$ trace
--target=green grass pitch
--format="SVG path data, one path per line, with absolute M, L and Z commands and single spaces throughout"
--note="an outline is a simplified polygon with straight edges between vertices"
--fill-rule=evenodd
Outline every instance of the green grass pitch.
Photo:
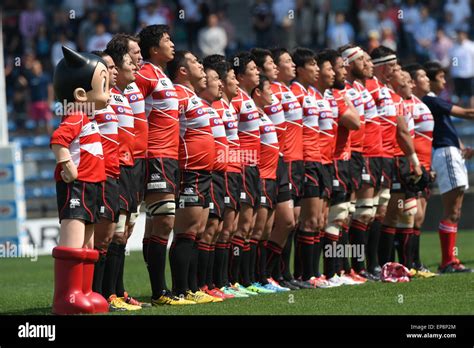
M 178 307 L 174 306 L 148 308 L 134 313 L 127 312 L 126 314 L 143 315 L 319 315 L 406 315 L 445 314 L 449 315 L 474 314 L 474 273 L 438 276 L 430 279 L 415 279 L 411 282 L 399 284 L 373 283 L 356 286 L 343 286 L 338 288 L 302 290 L 276 294 L 260 295 L 245 299 L 233 299 L 220 303 Z M 31 314 L 50 315 L 53 292 L 53 260 L 51 256 L 40 256 L 36 262 L 20 258 L 0 259 L 0 314 L 15 314 L 24 315 Z M 140 252 L 133 252 L 126 258 L 125 271 L 125 285 L 129 293 L 141 300 L 149 302 L 150 290 L 148 275 Z M 422 260 L 431 270 L 436 270 L 440 255 L 439 241 L 437 233 L 423 233 L 422 238 Z M 474 231 L 461 231 L 458 236 L 459 257 L 467 266 L 474 267 Z M 108 314 L 121 316 L 124 312 Z M 168 285 L 171 285 L 168 268 Z

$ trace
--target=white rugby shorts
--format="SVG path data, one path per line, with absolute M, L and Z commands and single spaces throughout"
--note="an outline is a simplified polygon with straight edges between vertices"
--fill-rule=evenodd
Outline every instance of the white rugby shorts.
M 464 158 L 462 156 L 461 150 L 455 147 L 451 146 L 449 147 L 445 147 L 434 149 L 433 154 L 432 168 L 437 172 L 436 179 L 438 183 L 440 193 L 443 194 L 457 188 L 464 188 L 466 191 L 469 187 L 468 176 Z

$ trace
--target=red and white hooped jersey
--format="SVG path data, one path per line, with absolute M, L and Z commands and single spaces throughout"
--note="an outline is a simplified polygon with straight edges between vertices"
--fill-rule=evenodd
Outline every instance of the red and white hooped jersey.
M 224 99 L 220 99 L 222 100 L 215 101 L 212 105 L 222 119 L 225 129 L 228 146 L 227 168 L 227 172 L 241 173 L 240 147 L 240 142 L 238 132 L 238 124 L 237 117 L 233 108 L 232 103 L 228 103 Z
M 181 169 L 188 170 L 205 170 L 210 171 L 213 169 L 215 157 L 215 148 L 214 139 L 210 124 L 209 115 L 206 111 L 202 99 L 197 96 L 194 91 L 185 86 L 179 84 L 175 84 L 175 89 L 178 97 L 179 105 L 180 140 L 179 145 L 179 165 Z
M 338 127 L 336 136 L 336 140 L 334 152 L 334 160 L 349 160 L 351 156 L 351 144 L 350 139 L 352 131 L 343 126 L 340 121 L 341 116 L 347 111 L 348 107 L 344 98 L 345 90 L 331 89 L 327 89 L 324 94 L 324 98 L 329 101 L 333 114 L 338 121 Z
M 391 158 L 394 156 L 394 148 L 396 141 L 397 120 L 396 119 L 397 111 L 392 99 L 388 87 L 375 78 L 366 80 L 366 87 L 369 91 L 376 102 L 378 115 L 379 115 L 382 135 L 382 157 Z
M 207 100 L 202 99 L 204 106 L 205 111 L 209 114 L 209 120 L 215 144 L 215 159 L 213 169 L 215 171 L 225 172 L 227 168 L 228 150 L 229 148 L 224 123 L 221 117 L 211 104 L 206 101 Z
M 263 111 L 268 117 L 274 123 L 278 138 L 279 144 L 280 149 L 283 149 L 285 142 L 286 132 L 287 130 L 285 116 L 284 112 L 283 107 L 279 99 L 272 93 L 272 103 L 264 107 Z
M 139 89 L 145 99 L 145 112 L 148 119 L 148 141 L 147 158 L 153 158 L 164 157 L 178 160 L 179 138 L 178 99 L 176 91 L 172 82 L 160 68 L 149 62 L 145 62 L 137 74 L 135 82 Z
M 87 115 L 81 112 L 77 112 L 70 115 L 63 116 L 59 127 L 53 132 L 50 143 L 51 145 L 56 144 L 63 146 L 69 149 L 72 160 L 77 167 L 78 175 L 77 180 L 88 182 L 101 182 L 106 180 L 105 168 L 102 144 L 98 126 L 95 122 L 88 119 Z M 62 181 L 60 173 L 62 169 L 61 163 L 55 167 L 55 181 Z
M 231 102 L 237 115 L 238 123 L 238 134 L 240 142 L 240 155 L 241 163 L 245 165 L 250 165 L 254 166 L 259 164 L 260 156 L 260 148 L 259 113 L 253 99 L 250 98 L 246 92 L 239 88 L 237 96 L 233 98 Z
M 382 137 L 380 119 L 378 114 L 376 102 L 367 88 L 363 84 L 358 81 L 354 81 L 354 88 L 359 91 L 364 106 L 365 130 L 363 149 L 362 153 L 364 157 L 381 157 L 383 148 L 382 145 Z
M 277 169 L 280 150 L 279 147 L 279 143 L 275 125 L 265 113 L 263 110 L 259 109 L 259 115 L 260 113 L 259 121 L 261 145 L 261 160 L 259 166 L 260 177 L 264 179 L 271 179 L 276 180 L 276 175 Z
M 103 150 L 106 176 L 118 179 L 120 174 L 119 149 L 118 124 L 119 123 L 118 118 L 111 106 L 109 104 L 107 107 L 96 111 L 94 115 L 94 119 L 99 129 Z
M 289 87 L 275 80 L 271 85 L 272 92 L 282 105 L 286 122 L 286 133 L 284 145 L 281 147 L 285 162 L 300 160 L 303 160 L 303 111 L 301 106 L 293 93 Z
M 408 130 L 413 140 L 415 135 L 414 130 L 414 124 L 411 105 L 406 103 L 403 98 L 391 89 L 389 89 L 391 94 L 392 99 L 396 107 L 397 113 L 398 115 L 402 116 L 406 124 Z M 394 156 L 403 156 L 405 155 L 398 143 L 395 137 Z
M 360 120 L 360 126 L 358 130 L 352 130 L 350 139 L 351 145 L 351 152 L 357 152 L 361 153 L 363 152 L 365 133 L 365 128 L 366 120 L 365 122 L 364 104 L 361 95 L 359 91 L 354 85 L 347 81 L 346 80 L 345 87 L 345 94 L 349 99 L 359 114 Z
M 134 158 L 133 156 L 135 140 L 134 123 L 134 114 L 127 99 L 117 87 L 113 87 L 110 92 L 110 105 L 117 116 L 118 120 L 119 155 L 120 165 L 127 166 L 134 166 Z
M 311 88 L 308 90 L 298 82 L 294 81 L 291 85 L 291 89 L 303 111 L 303 157 L 304 161 L 313 162 L 321 162 L 321 155 L 319 141 L 320 132 L 319 127 L 319 115 L 316 104 L 316 100 L 314 94 L 314 92 Z
M 133 153 L 134 159 L 146 157 L 148 141 L 148 122 L 145 111 L 145 101 L 142 94 L 139 89 L 135 82 L 133 82 L 126 87 L 124 93 L 132 109 L 134 116 L 134 126 L 135 138 L 134 151 Z
M 331 106 L 328 100 L 324 98 L 320 91 L 315 88 L 313 88 L 316 104 L 317 112 L 319 116 L 319 128 L 320 132 L 319 139 L 321 158 L 321 164 L 328 164 L 333 163 L 334 153 L 336 141 L 336 136 L 338 128 L 338 123 L 335 115 L 333 114 Z
M 422 164 L 428 172 L 431 168 L 432 154 L 432 147 L 434 124 L 434 118 L 428 106 L 422 102 L 419 98 L 412 94 L 411 98 L 405 101 L 411 103 L 412 107 L 412 112 L 414 124 L 415 137 L 414 140 L 415 151 L 417 154 L 421 164 Z

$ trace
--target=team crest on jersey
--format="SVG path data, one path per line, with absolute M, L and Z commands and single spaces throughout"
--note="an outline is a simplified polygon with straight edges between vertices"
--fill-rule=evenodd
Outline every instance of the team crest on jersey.
M 70 199 L 70 208 L 73 209 L 79 207 L 81 205 L 80 200 L 79 198 L 74 198 Z
M 320 108 L 324 108 L 325 107 L 325 103 L 322 101 L 317 101 L 317 106 Z
M 193 195 L 194 193 L 194 188 L 190 187 L 186 187 L 184 190 L 184 194 L 189 195 Z

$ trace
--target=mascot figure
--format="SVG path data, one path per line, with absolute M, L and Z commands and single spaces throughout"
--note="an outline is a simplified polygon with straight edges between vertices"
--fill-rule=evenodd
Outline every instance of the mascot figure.
M 57 163 L 55 175 L 60 228 L 59 245 L 53 249 L 55 286 L 52 312 L 56 314 L 79 314 L 108 312 L 108 303 L 101 295 L 92 291 L 94 265 L 98 258 L 98 251 L 93 249 L 94 224 L 99 216 L 98 208 L 101 197 L 102 185 L 106 178 L 103 153 L 99 131 L 96 123 L 89 119 L 93 117 L 94 111 L 106 107 L 109 97 L 109 75 L 105 62 L 99 57 L 86 53 L 79 53 L 62 46 L 64 57 L 55 68 L 54 77 L 54 89 L 56 97 L 63 105 L 62 120 L 57 130 L 53 133 L 50 144 Z

